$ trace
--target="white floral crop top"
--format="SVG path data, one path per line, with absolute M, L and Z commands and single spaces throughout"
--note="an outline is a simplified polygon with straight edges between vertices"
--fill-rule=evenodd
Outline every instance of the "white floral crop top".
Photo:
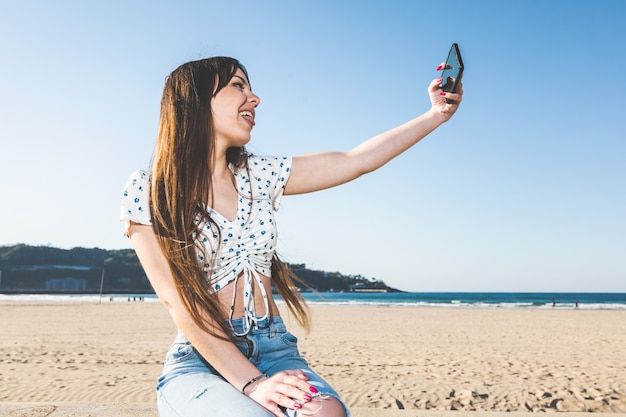
M 243 307 L 245 314 L 244 334 L 248 333 L 250 327 L 258 321 L 266 319 L 269 312 L 268 297 L 259 275 L 271 276 L 271 261 L 275 251 L 277 240 L 277 231 L 274 214 L 277 209 L 291 170 L 291 157 L 269 157 L 249 156 L 249 170 L 243 169 L 234 173 L 239 194 L 237 218 L 233 220 L 227 219 L 214 210 L 210 209 L 210 216 L 219 226 L 222 239 L 218 247 L 217 241 L 218 235 L 208 224 L 203 224 L 198 217 L 199 237 L 215 261 L 210 279 L 210 283 L 214 291 L 218 291 L 233 282 L 235 286 L 241 277 L 244 281 Z M 122 200 L 121 219 L 125 224 L 126 235 L 131 221 L 146 225 L 152 225 L 149 207 L 150 173 L 140 170 L 132 174 L 125 185 Z M 257 317 L 255 310 L 253 281 L 257 282 L 265 304 L 265 316 Z M 236 291 L 233 291 L 233 300 L 231 305 L 229 319 L 232 321 Z M 199 255 L 199 263 L 204 264 L 204 259 Z

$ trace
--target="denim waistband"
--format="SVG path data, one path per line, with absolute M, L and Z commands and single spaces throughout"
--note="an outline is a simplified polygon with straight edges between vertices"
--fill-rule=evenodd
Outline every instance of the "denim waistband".
M 255 322 L 249 332 L 249 336 L 253 334 L 260 330 L 262 332 L 268 329 L 273 325 L 283 325 L 283 321 L 282 317 L 278 316 L 274 316 L 270 317 L 264 318 Z M 232 326 L 236 332 L 239 333 L 243 331 L 245 324 L 244 324 L 246 319 L 242 317 L 234 319 L 229 324 L 227 320 L 227 326 L 233 325 Z M 189 342 L 186 336 L 179 330 L 174 342 L 175 343 L 187 343 Z
M 278 316 L 271 316 L 254 321 L 252 325 L 251 332 L 252 334 L 256 330 L 268 329 L 271 325 L 276 324 L 283 324 L 282 317 Z M 234 329 L 236 333 L 241 333 L 244 329 L 246 318 L 242 317 L 243 318 L 231 319 L 230 324 Z

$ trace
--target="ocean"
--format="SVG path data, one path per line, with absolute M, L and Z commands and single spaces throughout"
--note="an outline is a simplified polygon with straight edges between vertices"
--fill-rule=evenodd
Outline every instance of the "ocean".
M 387 307 L 485 308 L 498 309 L 508 308 L 525 309 L 571 309 L 600 310 L 626 310 L 626 293 L 538 293 L 528 292 L 522 293 L 508 292 L 420 292 L 384 293 L 329 292 L 321 293 L 308 293 L 302 293 L 309 304 Z M 105 294 L 101 297 L 97 294 L 66 295 L 50 294 L 0 294 L 0 302 L 104 302 L 159 302 L 154 294 Z
M 594 309 L 626 310 L 626 293 L 527 293 L 505 292 L 406 292 L 402 293 L 342 293 L 304 294 L 309 303 L 379 306 L 391 307 L 393 306 L 418 307 L 459 308 L 521 308 Z

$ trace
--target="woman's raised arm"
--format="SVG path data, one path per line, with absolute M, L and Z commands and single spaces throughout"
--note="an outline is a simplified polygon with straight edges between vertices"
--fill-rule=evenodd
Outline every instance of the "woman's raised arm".
M 298 194 L 311 192 L 329 188 L 348 182 L 366 173 L 374 171 L 414 145 L 442 124 L 449 120 L 456 111 L 462 99 L 463 90 L 461 84 L 457 93 L 444 93 L 440 86 L 441 79 L 435 79 L 430 84 L 428 90 L 432 106 L 427 112 L 408 122 L 380 134 L 362 143 L 353 149 L 345 152 L 327 152 L 298 156 L 293 158 L 292 172 L 285 188 L 285 194 Z

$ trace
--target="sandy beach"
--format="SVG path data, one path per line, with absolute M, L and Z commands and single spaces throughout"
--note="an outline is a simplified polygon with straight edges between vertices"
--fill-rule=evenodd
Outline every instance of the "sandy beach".
M 626 413 L 626 311 L 523 309 L 446 309 L 331 306 L 312 306 L 313 330 L 307 335 L 293 322 L 289 328 L 300 338 L 300 349 L 317 371 L 333 383 L 351 408 L 366 409 L 514 411 L 521 412 L 552 411 Z M 158 302 L 104 302 L 100 304 L 78 303 L 0 303 L 0 403 L 155 403 L 154 385 L 165 353 L 175 334 L 175 329 L 166 311 Z

